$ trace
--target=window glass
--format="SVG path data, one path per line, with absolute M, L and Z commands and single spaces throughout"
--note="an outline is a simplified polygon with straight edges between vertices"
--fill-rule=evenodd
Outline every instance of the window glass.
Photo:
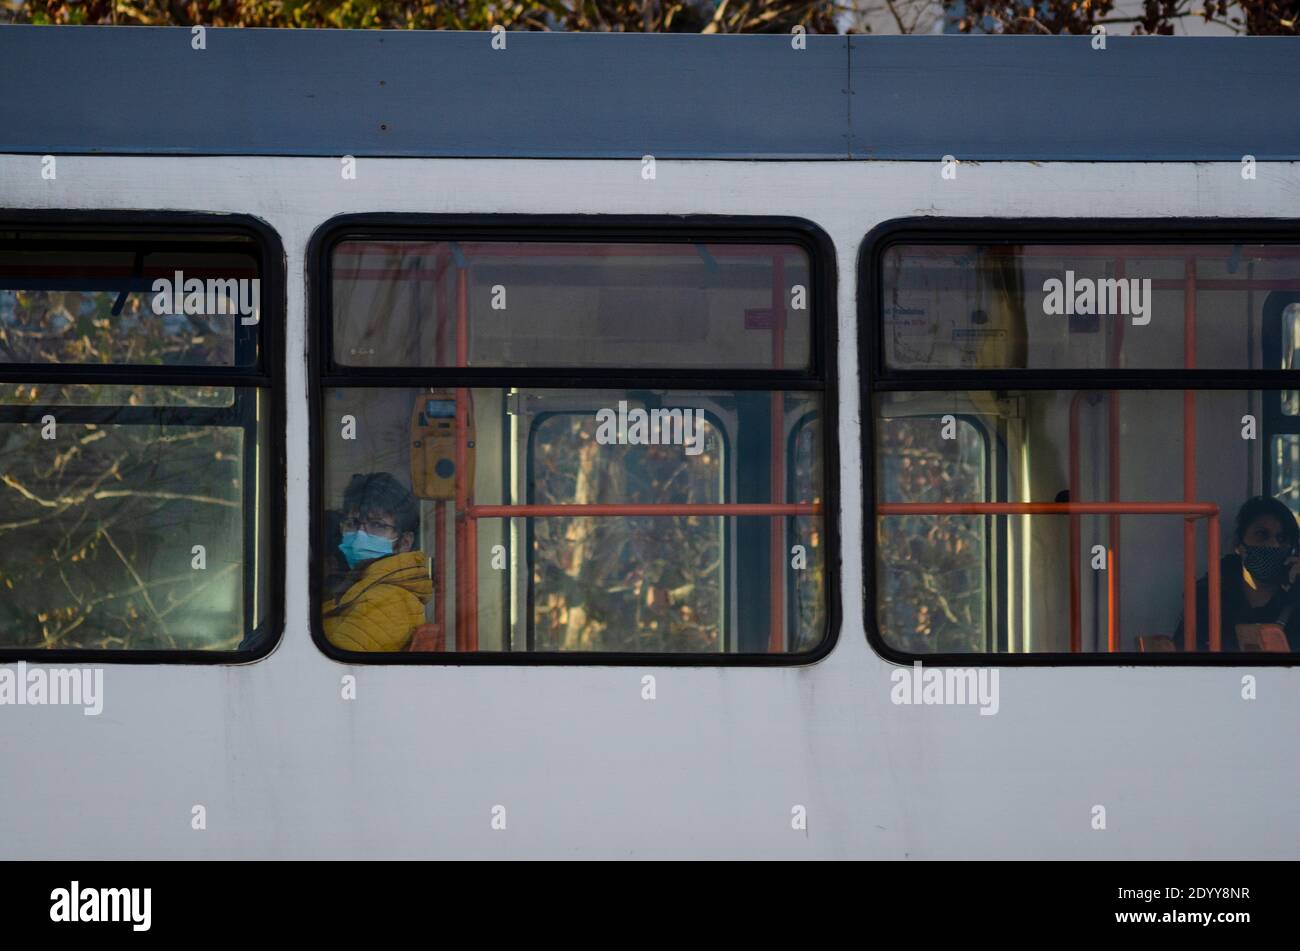
M 812 650 L 820 643 L 827 623 L 825 589 L 827 582 L 823 524 L 820 516 L 797 515 L 788 519 L 783 529 L 787 533 L 783 547 L 790 549 L 789 584 L 792 592 L 791 623 L 795 632 L 795 650 Z M 819 415 L 811 413 L 798 419 L 793 430 L 793 477 L 787 501 L 810 500 L 818 504 L 823 503 L 821 420 Z
M 881 520 L 879 534 L 882 627 L 893 633 L 900 647 L 917 653 L 986 650 L 990 591 L 987 583 L 988 517 L 955 515 L 943 518 L 908 516 Z M 908 415 L 881 419 L 878 425 L 882 496 L 887 501 L 922 501 L 933 502 L 988 501 L 986 486 L 990 454 L 974 416 L 954 417 L 947 423 L 932 415 Z
M 726 519 L 715 517 L 632 517 L 618 518 L 541 518 L 529 520 L 534 650 L 715 651 L 724 647 Z M 529 455 L 531 499 L 538 504 L 715 503 L 725 502 L 724 436 L 713 419 L 703 418 L 702 451 L 691 457 L 676 445 L 603 445 L 596 439 L 599 425 L 592 413 L 559 413 L 535 418 Z
M 217 407 L 234 405 L 236 389 L 225 386 L 167 386 L 120 384 L 0 383 L 0 404 L 39 406 L 59 405 L 64 406 L 196 406 Z
M 1260 245 L 1131 245 L 973 244 L 897 244 L 885 249 L 881 263 L 881 340 L 887 367 L 899 369 L 1252 369 L 1264 367 L 1262 302 L 1269 291 L 1300 287 L 1300 246 Z M 1289 341 L 1284 368 L 1292 367 L 1295 312 L 1284 327 Z
M 260 282 L 256 260 L 246 252 L 191 252 L 137 248 L 83 249 L 71 254 L 58 243 L 0 241 L 0 364 L 187 366 L 249 366 L 257 361 L 256 326 L 260 319 Z
M 1261 405 L 1278 391 L 1025 389 L 1017 390 L 877 394 L 874 401 L 875 432 L 877 624 L 886 645 L 915 654 L 999 651 L 1019 653 L 1208 652 L 1297 651 L 1300 647 L 1300 583 L 1300 532 L 1294 512 L 1297 472 L 1295 436 L 1262 439 L 1258 426 Z M 1009 591 L 999 637 L 986 637 L 983 626 L 996 607 L 983 565 L 996 527 L 1007 540 L 990 567 Z M 1007 498 L 975 512 L 965 505 L 986 501 L 989 467 L 1006 466 Z M 1002 462 L 976 428 L 1004 434 L 1008 450 Z M 1185 623 L 1185 596 L 1196 603 L 1195 632 L 1189 637 Z M 1272 453 L 1272 480 L 1261 481 L 1262 453 Z M 1192 432 L 1193 448 L 1185 454 L 1186 431 Z M 1193 528 L 1189 548 L 1183 538 L 1186 524 Z M 1217 644 L 1212 629 L 1215 615 L 1220 619 Z
M 253 238 L 220 233 L 199 237 L 0 229 L 0 612 L 0 649 L 34 655 L 52 651 L 232 652 L 253 650 L 268 639 L 270 548 L 270 379 L 255 385 L 222 385 L 220 369 L 256 365 L 261 344 L 259 251 Z M 155 303 L 153 281 L 176 281 L 182 296 Z M 206 289 L 217 280 L 221 294 L 234 287 L 229 303 L 213 306 Z M 160 383 L 151 373 L 160 367 L 186 383 Z M 5 375 L 22 364 L 22 382 Z
M 1290 303 L 1284 307 L 1281 318 L 1280 351 L 1277 355 L 1278 368 L 1289 370 L 1300 370 L 1300 303 Z M 1289 416 L 1300 416 L 1300 390 L 1282 390 L 1281 397 L 1281 409 L 1283 414 Z
M 178 650 L 237 650 L 265 609 L 265 569 L 255 570 L 265 554 L 252 549 L 251 532 L 267 453 L 256 445 L 257 434 L 234 421 L 199 425 L 159 424 L 117 409 L 96 415 L 96 422 L 61 421 L 62 409 L 50 404 L 45 420 L 0 424 L 0 455 L 5 461 L 0 500 L 0 647 L 51 649 Z M 256 392 L 244 392 L 240 399 L 256 400 Z
M 456 242 L 348 240 L 333 248 L 331 266 L 333 357 L 338 366 L 633 367 L 808 370 L 811 366 L 811 294 L 807 251 L 792 245 L 557 242 Z
M 1296 515 L 1300 517 L 1300 435 L 1286 434 L 1272 437 L 1270 448 L 1272 459 L 1272 483 L 1270 493 L 1288 505 Z
M 813 340 L 830 325 L 814 318 L 813 260 L 803 235 L 730 238 L 726 229 L 696 230 L 703 240 L 581 237 L 490 238 L 478 227 L 470 240 L 358 235 L 327 242 L 320 426 L 324 466 L 318 475 L 323 561 L 318 567 L 321 646 L 349 653 L 584 656 L 657 655 L 706 658 L 811 653 L 827 639 L 826 496 L 819 423 L 825 410 L 824 352 Z
M 1281 374 L 1295 370 L 1300 326 L 1300 245 L 1262 243 L 963 239 L 959 226 L 942 240 L 897 236 L 875 257 L 875 324 L 887 377 L 869 379 L 874 461 L 875 620 L 883 644 L 905 654 L 1293 653 L 1300 650 L 1300 442 L 1296 394 Z M 1257 378 L 1261 388 L 1221 390 L 1214 379 L 1196 391 L 1168 370 L 1228 371 Z M 951 390 L 914 371 L 962 371 L 967 385 Z M 1142 389 L 1111 390 L 1126 369 L 1152 371 Z M 1061 371 L 1069 380 L 1026 374 L 1020 387 L 1006 388 L 1009 370 Z
M 717 655 L 809 651 L 825 639 L 825 520 L 819 433 L 820 392 L 635 389 L 332 387 L 324 391 L 323 440 L 322 633 L 333 647 L 354 652 L 482 652 L 641 653 Z M 468 435 L 458 458 L 458 412 Z

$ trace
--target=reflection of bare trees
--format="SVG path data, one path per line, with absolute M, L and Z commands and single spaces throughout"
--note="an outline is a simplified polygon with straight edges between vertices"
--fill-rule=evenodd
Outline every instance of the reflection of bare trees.
M 984 649 L 986 608 L 984 518 L 970 516 L 882 517 L 878 524 L 879 577 L 883 596 L 880 600 L 880 622 L 885 637 L 895 648 L 918 653 L 975 651 Z M 966 424 L 958 428 L 959 439 L 940 440 L 938 422 L 933 418 L 882 420 L 879 440 L 885 494 L 892 501 L 974 501 L 984 497 L 982 443 Z
M 534 624 L 538 650 L 643 651 L 716 651 L 720 636 L 721 527 L 719 518 L 551 518 L 534 520 Z M 571 504 L 605 502 L 717 502 L 720 460 L 716 450 L 687 458 L 679 446 L 605 446 L 595 443 L 593 418 L 563 415 L 543 420 L 535 435 L 533 485 L 538 504 Z
M 161 425 L 143 407 L 229 407 L 234 397 L 230 388 L 112 385 L 0 384 L 0 420 L 7 412 L 11 421 L 0 427 L 0 641 L 6 647 L 128 649 L 193 647 L 234 648 L 244 633 L 241 568 L 243 537 L 242 487 L 243 431 L 236 426 Z M 234 350 L 230 318 L 223 334 L 199 320 L 160 320 L 142 311 L 141 295 L 128 295 L 114 316 L 115 294 L 42 291 L 0 292 L 0 341 L 6 360 L 56 365 L 194 363 L 229 364 Z M 203 571 L 193 568 L 191 547 L 202 543 L 209 563 Z M 54 439 L 43 438 L 43 415 L 54 416 Z
M 218 645 L 193 642 L 224 628 L 219 641 L 232 647 L 243 633 L 243 610 L 238 595 L 242 515 L 239 490 L 241 431 L 224 427 L 187 431 L 148 425 L 61 424 L 59 441 L 42 440 L 38 425 L 11 426 L 3 445 L 0 503 L 0 543 L 0 582 L 7 591 L 0 612 L 0 642 L 8 646 L 158 648 Z M 202 572 L 191 567 L 190 542 L 202 541 L 213 564 Z M 57 454 L 53 447 L 70 439 L 74 448 Z M 198 615 L 186 611 L 200 605 Z
M 546 518 L 533 520 L 533 618 L 536 647 L 541 650 L 712 652 L 722 648 L 724 546 L 735 536 L 735 520 L 715 517 L 608 517 L 600 518 Z M 708 449 L 698 457 L 685 456 L 680 446 L 608 446 L 595 443 L 593 417 L 563 414 L 545 418 L 538 424 L 533 440 L 533 500 L 540 504 L 635 503 L 660 502 L 703 503 L 722 502 L 720 436 L 707 427 Z M 825 565 L 821 517 L 792 518 L 788 544 L 806 547 L 807 567 L 787 572 L 794 631 L 788 641 L 794 651 L 814 648 L 824 635 L 826 622 Z M 818 501 L 823 493 L 816 420 L 798 431 L 790 494 L 795 501 Z M 757 576 L 739 579 L 740 598 L 767 591 L 767 570 Z
M 791 651 L 810 651 L 820 643 L 826 632 L 826 574 L 822 531 L 823 517 L 800 516 L 792 520 L 794 529 L 790 544 L 803 545 L 807 552 L 807 568 L 792 572 L 795 622 L 796 628 L 789 640 Z M 823 500 L 820 434 L 820 421 L 810 416 L 797 431 L 792 484 L 794 489 L 789 502 L 817 502 Z
M 236 319 L 229 316 L 180 315 L 156 316 L 147 307 L 149 295 L 140 291 L 119 296 L 108 292 L 29 290 L 0 296 L 0 363 L 73 364 L 87 365 L 104 364 L 225 366 L 233 364 Z

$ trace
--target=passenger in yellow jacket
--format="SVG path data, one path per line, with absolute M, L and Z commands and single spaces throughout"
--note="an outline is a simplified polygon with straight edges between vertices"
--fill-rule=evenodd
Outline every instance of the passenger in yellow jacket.
M 343 541 L 338 547 L 348 563 L 349 571 L 333 581 L 331 596 L 323 606 L 323 627 L 328 641 L 341 649 L 355 651 L 400 651 L 407 648 L 417 627 L 425 623 L 424 608 L 432 596 L 432 584 L 424 554 L 414 548 L 419 522 L 418 507 L 413 495 L 387 472 L 354 476 L 345 491 L 340 526 Z

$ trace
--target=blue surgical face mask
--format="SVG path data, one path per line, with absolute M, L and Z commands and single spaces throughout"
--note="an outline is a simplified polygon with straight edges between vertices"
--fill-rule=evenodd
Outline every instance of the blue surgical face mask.
M 351 569 L 363 562 L 392 555 L 394 543 L 392 539 L 371 535 L 362 530 L 344 534 L 342 543 L 338 547 L 345 557 Z

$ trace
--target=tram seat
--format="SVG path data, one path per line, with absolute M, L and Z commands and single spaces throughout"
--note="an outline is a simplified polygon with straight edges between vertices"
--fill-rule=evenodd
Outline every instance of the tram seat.
M 413 634 L 408 650 L 414 652 L 441 652 L 445 650 L 445 633 L 442 625 L 435 623 L 427 623 L 417 627 Z
M 1237 636 L 1240 649 L 1244 652 L 1288 652 L 1290 648 L 1283 628 L 1277 624 L 1245 624 L 1237 626 Z
M 1177 647 L 1172 637 L 1167 635 L 1147 635 L 1138 637 L 1139 652 L 1177 652 Z

